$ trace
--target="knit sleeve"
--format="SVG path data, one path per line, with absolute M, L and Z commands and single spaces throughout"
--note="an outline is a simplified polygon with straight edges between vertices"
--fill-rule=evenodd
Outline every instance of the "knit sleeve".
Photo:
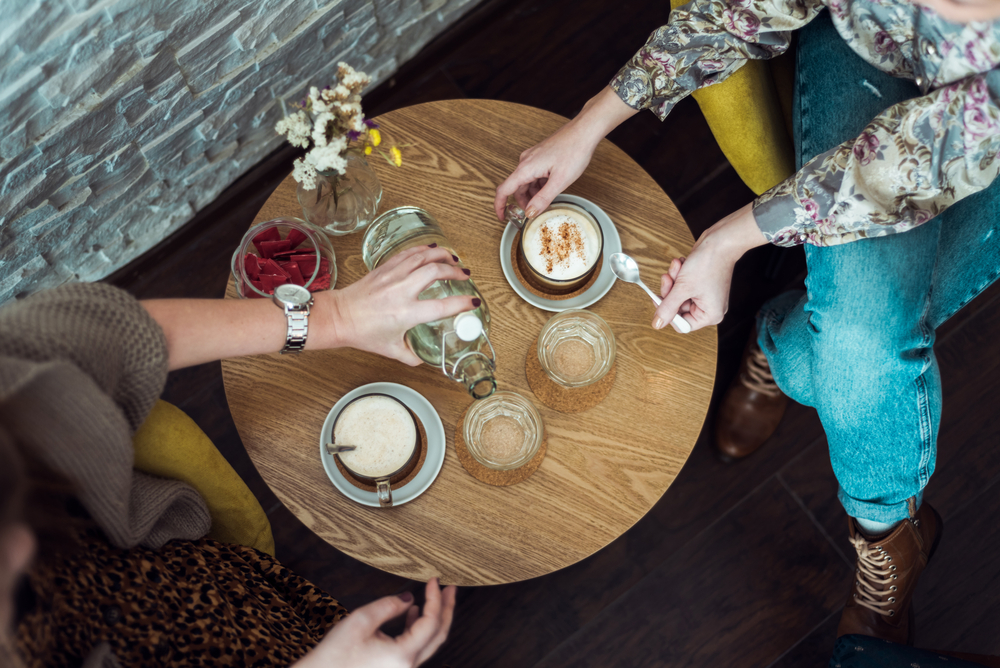
M 163 390 L 168 369 L 168 354 L 163 331 L 137 300 L 122 290 L 102 283 L 73 283 L 35 294 L 0 309 L 0 355 L 35 362 L 63 361 L 71 363 L 85 373 L 121 408 L 134 432 L 141 424 Z

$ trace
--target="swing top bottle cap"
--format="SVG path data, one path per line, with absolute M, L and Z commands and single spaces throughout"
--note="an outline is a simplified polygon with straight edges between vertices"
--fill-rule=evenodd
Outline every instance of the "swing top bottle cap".
M 472 341 L 479 337 L 483 330 L 483 325 L 480 319 L 472 312 L 465 312 L 455 317 L 454 322 L 455 331 L 458 337 L 464 341 Z

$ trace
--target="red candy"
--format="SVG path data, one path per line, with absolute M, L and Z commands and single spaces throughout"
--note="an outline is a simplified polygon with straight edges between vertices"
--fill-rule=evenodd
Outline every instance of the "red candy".
M 273 294 L 275 287 L 288 283 L 303 286 L 313 275 L 317 268 L 316 254 L 305 249 L 296 250 L 308 237 L 299 230 L 291 229 L 284 240 L 276 228 L 272 228 L 254 236 L 253 243 L 259 254 L 247 253 L 243 259 L 245 272 L 254 288 L 267 294 Z M 332 280 L 330 261 L 323 256 L 319 263 L 319 271 L 308 289 L 312 292 L 331 288 Z M 261 297 L 252 290 L 247 290 L 247 297 Z

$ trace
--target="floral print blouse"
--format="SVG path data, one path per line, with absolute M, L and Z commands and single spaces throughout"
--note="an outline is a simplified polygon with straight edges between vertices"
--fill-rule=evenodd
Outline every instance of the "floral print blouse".
M 782 53 L 789 47 L 791 31 L 805 25 L 827 6 L 838 31 L 861 58 L 886 73 L 914 81 L 924 95 L 890 106 L 866 127 L 861 135 L 811 159 L 801 170 L 754 201 L 754 215 L 768 241 L 785 247 L 804 243 L 826 246 L 906 231 L 935 217 L 952 204 L 989 186 L 1000 170 L 1000 22 L 949 23 L 928 8 L 903 0 L 695 0 L 671 13 L 670 22 L 653 33 L 643 48 L 623 67 L 610 84 L 624 101 L 635 109 L 651 108 L 662 120 L 679 100 L 694 90 L 722 80 L 750 59 L 765 59 Z

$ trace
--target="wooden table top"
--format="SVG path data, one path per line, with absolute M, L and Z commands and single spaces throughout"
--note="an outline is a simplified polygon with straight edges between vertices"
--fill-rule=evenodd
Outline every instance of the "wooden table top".
M 374 567 L 421 582 L 438 575 L 443 583 L 466 586 L 509 583 L 544 575 L 573 564 L 607 545 L 637 522 L 672 484 L 697 440 L 709 405 L 715 372 L 717 340 L 715 327 L 684 335 L 650 328 L 654 305 L 639 288 L 617 282 L 606 296 L 589 308 L 609 322 L 617 339 L 617 379 L 606 400 L 584 413 L 561 414 L 535 401 L 547 428 L 548 452 L 540 468 L 528 480 L 510 487 L 492 487 L 466 473 L 454 451 L 454 426 L 472 400 L 461 386 L 427 365 L 415 368 L 351 349 L 311 352 L 296 356 L 265 355 L 223 361 L 222 370 L 229 406 L 243 442 L 260 473 L 282 502 L 305 524 L 336 548 Z M 498 258 L 503 225 L 493 215 L 494 188 L 515 168 L 520 152 L 548 136 L 565 122 L 565 118 L 527 106 L 487 100 L 456 100 L 423 104 L 387 113 L 376 120 L 404 149 L 404 166 L 395 169 L 379 158 L 371 161 L 385 189 L 380 212 L 405 204 L 424 208 L 437 219 L 472 275 L 492 310 L 491 339 L 496 349 L 498 386 L 534 398 L 524 374 L 527 349 L 551 314 L 522 301 L 506 282 Z M 439 476 L 422 496 L 393 509 L 369 508 L 349 500 L 333 487 L 319 459 L 319 433 L 332 404 L 353 388 L 378 380 L 407 384 L 427 398 L 441 416 L 447 438 L 446 458 Z M 606 139 L 600 144 L 587 171 L 567 192 L 592 200 L 614 220 L 625 251 L 638 260 L 646 284 L 655 285 L 673 257 L 687 254 L 694 240 L 677 209 L 648 174 Z M 360 233 L 333 238 L 339 274 L 338 289 L 364 276 Z M 266 202 L 254 222 L 301 214 L 290 175 Z M 231 279 L 227 296 L 236 296 Z

